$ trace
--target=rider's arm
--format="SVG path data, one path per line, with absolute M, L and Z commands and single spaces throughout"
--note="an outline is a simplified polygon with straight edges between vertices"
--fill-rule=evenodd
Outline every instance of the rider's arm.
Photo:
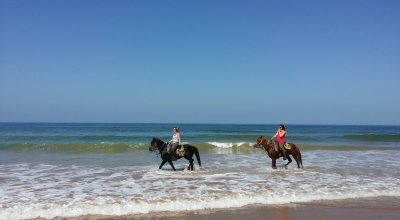
M 284 137 L 286 135 L 286 131 L 283 131 L 283 132 L 282 136 L 280 133 L 279 135 L 280 137 Z M 278 131 L 277 135 L 279 133 Z
M 277 131 L 277 132 L 273 137 L 272 135 L 271 140 L 273 139 L 278 135 L 279 131 Z

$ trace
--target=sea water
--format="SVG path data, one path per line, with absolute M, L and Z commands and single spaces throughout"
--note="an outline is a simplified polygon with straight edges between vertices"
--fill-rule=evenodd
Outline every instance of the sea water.
M 304 168 L 298 169 L 295 160 L 285 170 L 284 165 L 287 161 L 278 160 L 276 170 L 271 168 L 271 160 L 264 150 L 252 147 L 259 135 L 269 138 L 277 131 L 278 125 L 160 124 L 72 124 L 32 123 L 0 123 L 0 219 L 30 219 L 40 217 L 48 219 L 59 217 L 73 217 L 89 215 L 119 216 L 153 212 L 193 210 L 240 207 L 255 204 L 279 204 L 321 202 L 331 202 L 356 199 L 374 199 L 387 198 L 400 199 L 400 126 L 285 125 L 288 133 L 286 140 L 299 146 L 302 154 Z M 199 150 L 202 167 L 198 165 L 195 157 L 195 171 L 187 171 L 188 161 L 183 158 L 173 162 L 178 171 L 174 172 L 168 163 L 160 170 L 161 157 L 157 154 L 149 152 L 150 141 L 155 137 L 167 141 L 171 139 L 174 126 L 179 126 L 182 142 L 196 146 Z

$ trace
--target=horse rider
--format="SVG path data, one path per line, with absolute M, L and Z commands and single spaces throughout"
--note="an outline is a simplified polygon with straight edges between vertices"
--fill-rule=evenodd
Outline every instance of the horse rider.
M 179 128 L 174 126 L 173 131 L 174 132 L 172 138 L 169 142 L 167 146 L 167 153 L 174 155 L 177 147 L 180 145 L 180 139 Z
M 275 135 L 271 137 L 271 142 L 275 137 L 278 144 L 279 150 L 282 152 L 283 156 L 283 160 L 287 160 L 287 159 L 284 147 L 285 141 L 285 137 L 287 133 L 286 132 L 285 128 L 283 124 L 280 124 L 278 130 Z

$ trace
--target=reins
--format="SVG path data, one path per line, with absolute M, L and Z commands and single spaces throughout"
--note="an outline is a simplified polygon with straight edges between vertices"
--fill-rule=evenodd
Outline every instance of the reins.
M 160 154 L 161 156 L 161 151 L 166 144 L 166 143 L 163 142 L 163 145 L 160 147 L 158 147 L 158 143 L 156 141 L 156 146 L 158 150 L 158 152 L 156 152 L 156 156 L 157 158 Z M 152 147 L 153 148 L 154 148 L 153 144 Z
M 165 144 L 163 141 L 163 145 L 160 147 L 158 147 L 158 142 L 157 144 L 158 152 L 156 153 L 156 157 L 159 157 L 157 156 L 161 154 L 161 150 L 164 148 Z M 161 141 L 161 140 L 160 139 L 160 141 Z

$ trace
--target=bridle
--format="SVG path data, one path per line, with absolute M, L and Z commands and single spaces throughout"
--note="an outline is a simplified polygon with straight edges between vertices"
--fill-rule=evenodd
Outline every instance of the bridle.
M 265 137 L 261 136 L 262 137 L 260 141 L 261 142 L 257 142 L 256 145 L 259 146 L 263 144 L 264 140 L 267 140 L 268 141 Z M 265 150 L 267 151 L 269 155 L 272 154 L 272 150 L 275 148 L 271 147 L 268 151 L 266 147 L 266 146 L 263 145 Z M 266 145 L 268 145 L 267 143 Z
M 157 150 L 158 146 L 157 141 L 155 141 L 155 142 L 151 144 L 151 148 L 153 152 Z
M 262 137 L 259 143 L 258 141 L 256 144 L 257 146 L 262 145 L 263 141 L 264 141 L 264 137 L 262 136 L 260 137 Z M 266 140 L 266 139 L 265 138 L 265 140 Z

